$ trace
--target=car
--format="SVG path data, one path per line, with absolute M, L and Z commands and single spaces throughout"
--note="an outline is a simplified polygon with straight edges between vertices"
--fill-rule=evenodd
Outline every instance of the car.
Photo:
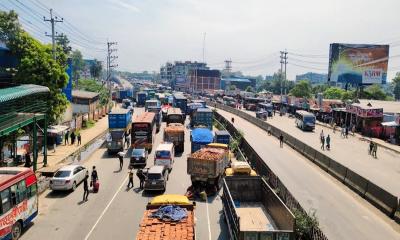
M 69 165 L 61 168 L 57 171 L 51 179 L 50 182 L 50 189 L 53 190 L 70 190 L 74 191 L 79 183 L 80 183 L 84 180 L 86 173 L 86 169 L 84 166 L 78 165 Z
M 147 191 L 165 191 L 166 189 L 166 185 L 168 178 L 168 173 L 169 173 L 168 169 L 164 166 L 153 166 L 148 169 L 144 185 L 144 190 Z
M 146 166 L 148 157 L 148 152 L 143 148 L 135 148 L 134 150 L 133 148 L 130 157 L 130 163 L 129 167 L 132 168 L 143 168 Z

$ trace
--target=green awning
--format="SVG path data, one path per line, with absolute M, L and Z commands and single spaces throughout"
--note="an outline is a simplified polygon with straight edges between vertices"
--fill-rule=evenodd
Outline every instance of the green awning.
M 0 103 L 3 103 L 8 101 L 17 99 L 23 97 L 35 94 L 44 93 L 49 93 L 50 91 L 48 87 L 38 85 L 30 84 L 24 84 L 26 85 L 22 85 L 14 87 L 0 89 Z

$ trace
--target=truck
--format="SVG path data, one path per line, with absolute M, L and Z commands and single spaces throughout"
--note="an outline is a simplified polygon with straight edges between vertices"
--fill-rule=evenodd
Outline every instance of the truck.
M 192 114 L 191 121 L 190 123 L 192 127 L 199 126 L 204 126 L 211 130 L 213 126 L 213 113 L 211 109 L 207 108 L 198 108 L 197 111 Z
M 187 159 L 187 172 L 191 178 L 192 184 L 196 189 L 198 185 L 199 186 L 207 188 L 220 189 L 225 171 L 230 162 L 230 159 L 228 147 L 224 148 L 220 147 L 207 146 L 189 155 Z
M 175 150 L 176 152 L 181 153 L 184 151 L 185 133 L 185 129 L 183 124 L 177 123 L 170 123 L 164 130 L 164 135 L 163 137 L 164 141 L 168 142 L 172 142 L 174 144 Z
M 187 98 L 182 95 L 184 94 L 175 93 L 173 96 L 173 106 L 181 109 L 182 113 L 185 114 L 186 114 L 187 110 L 186 111 L 187 105 Z
M 181 112 L 180 108 L 168 108 L 167 111 L 166 118 L 166 122 L 167 124 L 174 123 L 179 123 L 184 124 L 186 115 Z
M 228 131 L 224 130 L 218 130 L 220 131 L 215 131 L 215 135 L 214 140 L 215 143 L 230 144 L 230 135 Z
M 110 154 L 119 152 L 124 150 L 124 135 L 128 135 L 131 127 L 132 117 L 132 113 L 127 109 L 115 109 L 110 112 L 108 116 L 109 132 L 106 140 L 107 152 Z
M 226 176 L 223 180 L 223 193 L 222 197 L 223 209 L 223 213 L 228 227 L 230 239 L 235 240 L 290 240 L 295 240 L 295 218 L 292 213 L 276 194 L 272 188 L 259 176 Z
M 154 112 L 155 114 L 156 128 L 156 132 L 159 132 L 161 126 L 162 118 L 161 107 L 159 106 L 148 106 L 147 109 L 148 112 Z
M 147 112 L 147 108 L 150 107 L 158 107 L 162 108 L 161 107 L 160 101 L 153 99 L 151 100 L 146 100 L 145 103 L 145 109 Z
M 212 143 L 214 138 L 213 133 L 212 131 L 206 128 L 196 128 L 191 131 L 191 139 L 190 137 L 191 143 L 191 153 L 193 153 L 198 150 L 210 143 Z
M 164 194 L 153 198 L 146 206 L 135 240 L 162 239 L 187 240 L 196 240 L 195 231 L 195 210 L 196 202 L 190 202 L 187 196 L 171 194 Z M 171 215 L 167 214 L 171 210 L 180 214 Z
M 145 105 L 146 100 L 147 96 L 147 94 L 148 93 L 144 92 L 140 91 L 142 92 L 137 92 L 137 96 L 136 98 L 137 102 L 137 106 L 142 107 L 146 106 Z

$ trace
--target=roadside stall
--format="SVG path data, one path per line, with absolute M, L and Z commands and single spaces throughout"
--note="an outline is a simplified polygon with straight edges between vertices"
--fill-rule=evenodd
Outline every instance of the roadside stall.
M 346 110 L 348 114 L 346 114 L 346 122 L 354 123 L 356 127 L 356 130 L 360 132 L 364 135 L 371 137 L 379 137 L 382 131 L 382 126 L 381 124 L 383 120 L 383 108 L 375 107 L 368 103 L 369 104 L 352 103 L 354 104 L 347 105 Z M 350 119 L 348 122 L 348 117 Z

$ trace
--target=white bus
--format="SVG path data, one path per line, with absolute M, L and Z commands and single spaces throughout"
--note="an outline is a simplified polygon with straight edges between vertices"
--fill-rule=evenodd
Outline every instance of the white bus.
M 314 114 L 308 112 L 303 110 L 297 110 L 295 114 L 295 118 L 296 118 L 295 122 L 297 126 L 298 127 L 304 131 L 308 130 L 313 131 L 315 128 L 315 123 L 316 119 Z

